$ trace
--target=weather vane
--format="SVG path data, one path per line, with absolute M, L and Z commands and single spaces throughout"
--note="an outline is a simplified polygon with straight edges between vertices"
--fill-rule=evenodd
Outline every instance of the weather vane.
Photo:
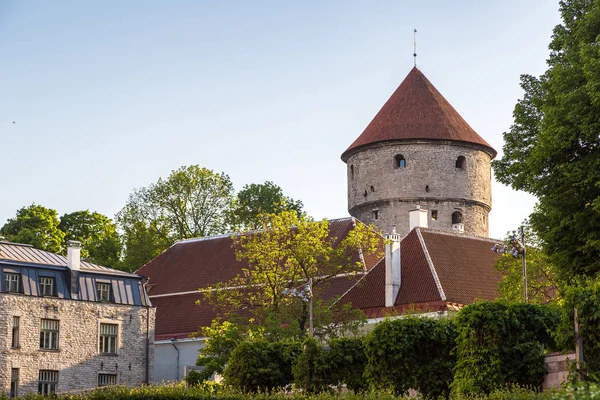
M 417 55 L 416 50 L 416 35 L 417 31 L 415 28 L 413 33 L 414 37 L 414 50 L 413 54 L 414 60 L 414 65 L 416 68 L 416 59 Z

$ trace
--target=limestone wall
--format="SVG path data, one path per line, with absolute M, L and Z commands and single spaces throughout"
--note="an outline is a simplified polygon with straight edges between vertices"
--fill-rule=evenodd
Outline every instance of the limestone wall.
M 382 144 L 362 150 L 347 158 L 349 213 L 365 223 L 374 223 L 385 233 L 390 232 L 394 224 L 401 235 L 408 233 L 408 211 L 419 205 L 429 211 L 435 210 L 439 213 L 436 221 L 429 212 L 429 227 L 450 230 L 452 226 L 451 216 L 454 211 L 462 211 L 465 233 L 481 236 L 488 236 L 488 214 L 491 209 L 491 156 L 478 147 L 452 142 L 428 142 L 424 141 L 398 144 Z M 400 154 L 407 160 L 405 168 L 398 168 L 396 158 Z M 456 168 L 456 162 L 459 156 L 465 157 L 465 168 Z
M 153 361 L 154 322 L 155 308 L 81 301 L 0 293 L 0 390 L 10 391 L 11 368 L 19 368 L 19 395 L 38 391 L 39 370 L 59 370 L 59 375 L 57 392 L 87 389 L 98 386 L 98 373 L 117 374 L 118 384 L 129 385 L 140 385 L 146 381 L 146 340 L 147 320 L 149 316 L 150 328 L 149 379 L 152 380 Z M 117 351 L 117 355 L 99 355 L 99 327 L 100 323 L 118 324 L 119 328 Z M 41 319 L 54 319 L 60 321 L 58 350 L 40 350 L 40 329 Z M 11 348 L 13 316 L 20 316 L 20 347 L 16 349 Z

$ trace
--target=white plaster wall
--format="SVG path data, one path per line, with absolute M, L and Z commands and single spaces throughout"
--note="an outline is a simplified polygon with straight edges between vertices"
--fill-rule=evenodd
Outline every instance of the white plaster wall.
M 201 339 L 186 339 L 175 341 L 175 345 L 179 348 L 179 366 L 177 366 L 177 352 L 170 341 L 156 341 L 154 347 L 155 354 L 154 371 L 154 382 L 173 381 L 177 381 L 177 371 L 179 371 L 179 380 L 184 379 L 184 369 L 186 365 L 191 366 L 195 366 L 199 353 L 198 353 L 203 344 Z

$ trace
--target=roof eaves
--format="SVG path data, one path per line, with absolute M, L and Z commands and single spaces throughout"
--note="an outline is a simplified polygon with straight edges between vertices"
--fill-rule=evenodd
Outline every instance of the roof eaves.
M 443 302 L 447 300 L 440 280 L 428 250 L 427 246 L 421 233 L 419 228 L 416 228 L 416 232 L 418 237 L 428 264 L 432 275 L 439 293 L 440 297 Z

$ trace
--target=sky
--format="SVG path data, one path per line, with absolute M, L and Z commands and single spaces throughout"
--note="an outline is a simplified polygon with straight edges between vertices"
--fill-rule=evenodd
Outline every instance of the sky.
M 560 22 L 557 0 L 463 0 L 459 1 L 341 0 L 268 1 L 136 0 L 68 1 L 0 0 L 0 225 L 20 208 L 35 203 L 58 210 L 59 215 L 87 209 L 113 217 L 125 204 L 132 189 L 147 186 L 181 166 L 194 164 L 228 174 L 238 191 L 246 184 L 273 181 L 289 196 L 303 201 L 306 211 L 317 219 L 347 217 L 346 165 L 339 159 L 342 152 L 358 137 L 413 66 L 413 29 L 417 29 L 417 66 L 475 130 L 502 155 L 502 133 L 511 127 L 513 106 L 522 95 L 518 80 L 521 74 L 541 75 L 546 69 L 547 48 L 554 26 Z M 495 182 L 492 187 L 492 211 L 490 215 L 490 237 L 503 238 L 531 213 L 536 199 Z

